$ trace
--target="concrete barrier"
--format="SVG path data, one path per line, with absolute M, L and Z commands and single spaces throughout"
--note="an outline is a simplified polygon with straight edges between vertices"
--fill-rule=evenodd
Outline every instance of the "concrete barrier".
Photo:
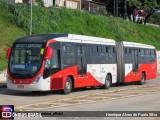
M 0 88 L 5 87 L 6 87 L 6 74 L 7 76 L 6 70 L 5 70 L 1 72 L 0 75 Z

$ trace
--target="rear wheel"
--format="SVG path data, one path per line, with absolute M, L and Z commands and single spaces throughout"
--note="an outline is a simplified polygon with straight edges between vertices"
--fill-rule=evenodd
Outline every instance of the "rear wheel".
M 111 79 L 110 75 L 107 75 L 105 80 L 105 84 L 103 86 L 104 89 L 109 89 L 111 85 Z
M 67 77 L 64 87 L 63 92 L 65 94 L 69 94 L 72 90 L 72 81 L 70 77 Z
M 138 81 L 139 86 L 140 85 L 143 85 L 145 81 L 145 74 L 143 73 L 142 72 L 140 81 Z

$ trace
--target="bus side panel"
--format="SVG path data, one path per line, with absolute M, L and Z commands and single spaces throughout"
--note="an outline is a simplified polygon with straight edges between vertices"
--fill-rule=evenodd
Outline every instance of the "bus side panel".
M 75 88 L 78 88 L 92 86 L 96 86 L 103 85 L 97 80 L 88 72 L 87 74 L 81 77 L 80 76 L 75 79 Z
M 71 77 L 72 75 L 74 79 L 77 75 L 77 66 L 73 66 L 68 68 L 67 68 L 56 73 L 52 75 L 51 76 L 51 85 L 50 86 L 51 90 L 55 90 L 64 89 L 64 86 L 67 76 L 71 75 Z
M 140 79 L 140 73 L 139 72 L 135 73 L 131 71 L 129 73 L 125 75 L 125 79 L 124 82 L 128 82 L 139 81 Z
M 125 64 L 125 82 L 129 82 L 138 81 L 141 79 L 141 75 L 144 71 L 145 75 L 147 81 L 148 80 L 156 78 L 157 74 L 156 70 L 157 72 L 157 65 L 155 61 L 154 63 L 150 64 L 151 63 L 147 64 L 140 64 L 139 67 L 138 72 L 136 72 L 136 73 L 132 71 L 132 65 L 127 64 L 126 66 Z
M 148 80 L 153 79 L 157 77 L 157 61 L 153 63 L 151 63 L 151 64 L 147 66 L 148 65 L 145 66 L 146 74 L 146 80 Z
M 64 89 L 65 82 L 67 77 L 70 76 L 72 76 L 74 81 L 73 80 L 74 88 L 76 88 L 91 86 L 95 86 L 102 85 L 102 83 L 101 83 L 97 80 L 88 72 L 87 73 L 87 74 L 80 76 L 77 75 L 78 68 L 77 66 L 74 66 L 67 68 L 63 70 L 52 75 L 51 76 L 51 83 L 50 88 L 51 90 L 55 90 Z

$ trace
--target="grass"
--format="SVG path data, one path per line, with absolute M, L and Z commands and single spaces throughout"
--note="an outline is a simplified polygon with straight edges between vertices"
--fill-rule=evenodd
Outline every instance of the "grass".
M 8 11 L 0 6 L 0 71 L 5 69 L 7 67 L 7 63 L 6 58 L 5 58 L 8 47 L 11 46 L 14 40 L 19 37 L 26 35 L 26 32 L 20 28 L 19 28 L 15 25 L 14 25 L 11 23 L 10 22 L 8 19 L 8 13 L 9 15 Z
M 68 33 L 86 35 L 106 38 L 113 39 L 117 41 L 129 41 L 141 43 L 148 44 L 155 46 L 159 51 L 160 49 L 160 28 L 159 28 L 152 26 L 148 26 L 126 21 L 120 18 L 116 19 L 112 17 L 107 16 L 97 15 L 90 14 L 84 11 L 75 10 L 71 10 L 63 8 L 46 8 L 39 6 L 33 6 L 33 34 L 46 33 Z M 1 35 L 0 44 L 1 49 L 0 52 L 0 62 L 3 64 L 0 66 L 0 70 L 4 69 L 6 66 L 5 55 L 7 47 L 12 44 L 15 39 L 19 37 L 24 35 L 29 34 L 30 18 L 30 6 L 29 6 L 25 4 L 20 4 L 10 5 L 5 3 L 0 0 L 0 37 Z
M 131 22 L 118 18 L 118 19 L 113 18 L 113 17 L 97 15 L 90 14 L 86 12 L 77 10 L 71 10 L 63 8 L 46 8 L 39 6 L 34 6 L 33 9 L 33 32 L 34 34 L 41 33 L 68 33 L 86 35 L 100 37 L 108 38 L 113 39 L 119 41 L 129 41 L 147 44 L 153 45 L 154 46 L 158 49 L 160 49 L 160 28 L 159 28 L 152 26 L 148 26 Z M 29 6 L 25 4 L 19 4 L 17 5 L 10 5 L 10 7 L 8 7 L 8 12 L 9 10 L 11 14 L 9 17 L 10 21 L 18 26 L 22 28 L 26 31 L 29 31 L 30 10 L 30 6 Z

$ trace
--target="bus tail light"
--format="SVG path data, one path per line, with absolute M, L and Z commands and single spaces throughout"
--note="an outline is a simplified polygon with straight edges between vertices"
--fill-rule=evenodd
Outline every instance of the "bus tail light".
M 52 57 L 52 48 L 48 46 L 46 49 L 45 56 L 45 60 L 53 58 Z
M 6 55 L 6 60 L 9 60 L 11 52 L 12 47 L 9 47 Z

